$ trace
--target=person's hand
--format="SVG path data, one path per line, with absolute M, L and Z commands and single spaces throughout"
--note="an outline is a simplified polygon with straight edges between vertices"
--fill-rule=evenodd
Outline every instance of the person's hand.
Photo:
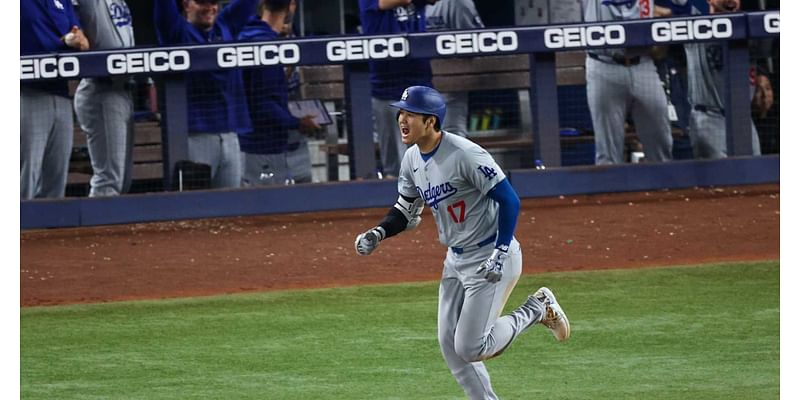
M 73 26 L 70 32 L 66 34 L 63 38 L 64 43 L 68 46 L 79 50 L 84 51 L 89 49 L 89 43 L 88 39 L 80 28 Z
M 659 18 L 668 17 L 672 16 L 672 10 L 669 8 L 656 5 L 654 9 L 654 13 L 653 14 L 655 18 Z
M 768 77 L 764 75 L 758 75 L 756 78 L 756 83 L 755 92 L 753 100 L 753 104 L 755 109 L 758 113 L 759 118 L 765 118 L 768 112 L 774 104 L 774 97 L 771 83 Z
M 314 115 L 307 115 L 299 119 L 299 125 L 298 130 L 302 133 L 308 135 L 312 135 L 316 133 L 321 130 L 321 126 L 314 121 Z
M 488 282 L 495 283 L 501 280 L 503 272 L 503 267 L 505 260 L 508 256 L 508 246 L 502 246 L 499 248 L 495 248 L 490 257 L 478 268 L 476 272 L 483 275 Z
M 380 227 L 376 227 L 358 235 L 355 240 L 355 248 L 358 254 L 363 256 L 371 254 L 378 246 L 380 241 L 385 237 L 385 231 Z

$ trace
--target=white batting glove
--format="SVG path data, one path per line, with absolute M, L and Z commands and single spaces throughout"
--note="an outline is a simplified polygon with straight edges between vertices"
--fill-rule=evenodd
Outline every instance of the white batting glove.
M 501 280 L 503 272 L 503 265 L 508 255 L 508 246 L 500 246 L 499 248 L 495 248 L 490 257 L 478 268 L 476 272 L 483 275 L 488 282 L 495 283 L 499 282 Z
M 363 256 L 371 254 L 378 246 L 380 241 L 385 237 L 385 230 L 381 227 L 376 227 L 358 235 L 355 240 L 355 248 L 358 254 Z

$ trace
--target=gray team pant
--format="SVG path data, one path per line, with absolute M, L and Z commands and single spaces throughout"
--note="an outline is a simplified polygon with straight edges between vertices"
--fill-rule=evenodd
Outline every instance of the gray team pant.
M 81 80 L 75 94 L 75 109 L 77 120 L 86 136 L 93 172 L 90 182 L 90 197 L 118 195 L 127 191 L 131 184 L 133 142 L 132 121 L 133 106 L 131 93 L 125 89 L 123 82 L 104 82 L 90 78 Z
M 709 110 L 709 111 L 692 110 L 690 117 L 690 121 L 689 132 L 695 158 L 706 158 L 715 159 L 727 157 L 727 146 L 726 125 L 725 116 L 719 112 Z M 753 155 L 761 155 L 760 143 L 757 131 L 751 119 L 752 141 Z
M 241 186 L 242 176 L 242 168 L 241 151 L 239 147 L 238 135 L 234 132 L 226 133 L 200 134 L 190 134 L 188 138 L 188 157 L 190 161 L 209 165 L 211 169 L 211 188 L 237 188 Z
M 395 177 L 399 175 L 400 164 L 407 147 L 402 141 L 397 118 L 398 109 L 389 106 L 397 100 L 384 100 L 372 97 L 372 103 L 373 129 L 377 136 L 384 176 L 390 176 Z
M 306 137 L 296 131 L 290 131 L 290 142 L 300 141 L 297 150 L 273 154 L 261 154 L 243 153 L 244 167 L 243 186 L 257 186 L 280 185 L 295 183 L 307 183 L 312 181 L 310 153 Z
M 20 173 L 20 199 L 45 198 L 62 198 L 65 194 L 73 137 L 72 101 L 68 98 L 36 90 L 21 88 L 20 95 L 20 128 L 21 132 L 20 153 L 21 168 Z
M 446 102 L 447 108 L 443 124 L 442 125 L 442 130 L 464 137 L 468 137 L 468 92 L 451 92 L 442 94 Z
M 625 122 L 627 114 L 631 113 L 639 139 L 643 145 L 646 159 L 650 161 L 667 161 L 672 159 L 672 140 L 670 124 L 668 117 L 667 100 L 654 64 L 649 57 L 642 55 L 640 65 L 626 66 L 604 62 L 587 57 L 586 62 L 587 97 L 593 123 L 596 152 L 596 165 L 625 163 Z
M 482 361 L 501 354 L 521 332 L 519 325 L 524 321 L 518 322 L 508 315 L 500 316 L 507 301 L 521 274 L 522 266 L 522 253 L 519 243 L 514 239 L 510 245 L 509 256 L 504 265 L 502 280 L 497 283 L 488 283 L 483 276 L 475 273 L 479 266 L 490 257 L 494 246 L 488 245 L 473 251 L 466 251 L 459 255 L 449 248 L 444 264 L 443 274 L 439 291 L 438 334 L 441 351 L 448 366 L 456 380 L 462 387 L 470 399 L 498 399 L 497 395 L 493 391 L 487 369 Z

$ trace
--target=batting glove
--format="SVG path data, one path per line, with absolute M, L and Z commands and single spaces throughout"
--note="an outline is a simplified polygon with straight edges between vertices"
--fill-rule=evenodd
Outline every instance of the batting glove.
M 501 280 L 503 272 L 503 265 L 508 255 L 508 246 L 500 246 L 495 248 L 490 257 L 478 268 L 476 272 L 483 275 L 488 282 L 495 283 Z
M 385 230 L 381 227 L 376 227 L 358 235 L 355 240 L 355 248 L 358 254 L 363 256 L 371 254 L 378 246 L 380 241 L 385 237 Z

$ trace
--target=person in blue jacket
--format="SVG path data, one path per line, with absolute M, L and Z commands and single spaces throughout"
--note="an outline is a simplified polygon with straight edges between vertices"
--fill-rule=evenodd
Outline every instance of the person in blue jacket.
M 407 147 L 399 140 L 400 136 L 395 113 L 389 106 L 400 97 L 406 87 L 419 85 L 432 87 L 432 74 L 429 59 L 398 59 L 386 61 L 371 61 L 369 65 L 372 102 L 373 128 L 379 147 L 383 172 L 386 177 L 398 177 L 401 161 Z M 425 5 L 435 4 L 438 0 L 359 0 L 362 34 L 367 35 L 377 35 L 426 32 Z
M 216 188 L 241 186 L 242 165 L 238 136 L 252 130 L 245 102 L 241 71 L 237 69 L 204 72 L 191 72 L 186 74 L 188 121 L 188 157 L 190 161 L 209 165 L 211 169 L 211 187 Z M 257 0 L 232 0 L 226 7 L 220 7 L 218 0 L 182 0 L 183 15 L 179 10 L 175 0 L 154 0 L 154 19 L 159 43 L 165 45 L 188 44 L 202 44 L 234 41 L 256 8 Z
M 303 165 L 293 165 L 291 154 L 295 152 L 308 153 L 307 142 L 289 142 L 290 131 L 298 131 L 303 134 L 312 134 L 321 128 L 311 115 L 299 119 L 290 113 L 288 107 L 288 84 L 284 69 L 281 65 L 271 65 L 243 71 L 245 89 L 253 130 L 250 134 L 240 135 L 239 139 L 245 162 L 243 182 L 247 185 L 264 185 L 311 182 L 311 166 L 310 157 L 301 157 Z M 295 0 L 260 0 L 257 15 L 252 16 L 238 37 L 239 41 L 267 41 L 278 40 L 291 21 L 296 8 Z
M 20 198 L 64 198 L 73 139 L 73 124 L 72 105 L 66 80 L 49 80 L 45 81 L 22 82 L 20 86 Z M 26 0 L 20 2 L 20 52 L 22 56 L 46 53 L 64 52 L 89 49 L 89 42 L 82 30 L 70 0 Z

